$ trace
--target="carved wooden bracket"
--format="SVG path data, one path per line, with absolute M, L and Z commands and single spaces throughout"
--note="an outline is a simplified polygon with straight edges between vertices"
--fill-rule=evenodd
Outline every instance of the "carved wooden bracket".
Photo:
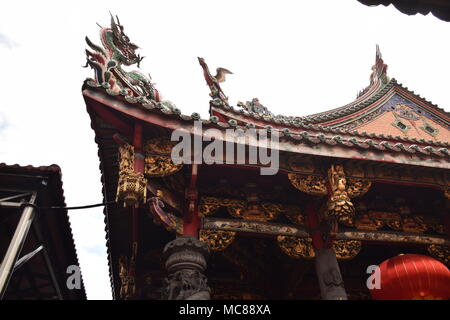
M 144 145 L 145 161 L 145 175 L 153 177 L 164 177 L 169 176 L 179 171 L 183 166 L 183 164 L 174 164 L 171 158 L 171 153 L 172 149 L 177 143 L 166 138 L 160 137 L 158 138 L 154 138 L 146 141 Z
M 199 236 L 199 240 L 203 242 L 207 245 L 210 250 L 215 251 L 221 251 L 228 247 L 235 239 L 236 232 L 231 231 L 215 230 L 200 230 Z
M 289 220 L 296 224 L 303 225 L 304 223 L 304 217 L 301 212 L 299 206 L 268 202 L 262 202 L 259 207 L 258 215 L 253 215 L 251 216 L 247 215 L 248 206 L 245 200 L 205 196 L 200 198 L 199 213 L 200 216 L 209 216 L 214 214 L 220 207 L 225 207 L 230 215 L 236 218 L 247 220 L 266 221 L 272 220 L 281 214 L 285 214 Z
M 293 173 L 288 173 L 288 177 L 292 185 L 299 190 L 310 195 L 317 196 L 323 196 L 327 195 L 326 181 L 323 176 L 309 175 L 301 175 Z
M 282 251 L 292 258 L 303 258 L 310 259 L 315 257 L 315 252 L 313 247 L 311 238 L 301 238 L 297 237 L 280 235 L 277 239 L 278 244 Z M 335 240 L 332 245 L 335 252 L 337 258 L 342 260 L 349 259 L 353 258 L 360 252 L 362 245 L 361 241 L 357 240 Z
M 134 171 L 134 161 L 135 157 L 134 152 L 134 147 L 131 145 L 126 143 L 119 146 L 119 177 L 116 198 L 116 202 L 123 202 L 125 206 L 131 206 L 138 207 L 142 203 L 146 203 L 147 187 L 147 181 L 143 174 Z
M 448 266 L 450 266 L 450 246 L 448 246 L 432 244 L 428 246 L 428 251 L 432 256 Z
M 332 165 L 328 171 L 328 177 L 331 193 L 327 203 L 327 211 L 325 211 L 325 218 L 330 219 L 335 219 L 345 224 L 350 224 L 352 219 L 355 214 L 355 209 L 353 204 L 347 192 L 347 181 L 345 175 L 344 170 L 342 165 Z

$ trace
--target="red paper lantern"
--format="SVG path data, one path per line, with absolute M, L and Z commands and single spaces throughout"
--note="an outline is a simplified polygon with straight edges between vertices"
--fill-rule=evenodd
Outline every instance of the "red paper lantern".
M 381 289 L 370 289 L 373 298 L 377 300 L 446 300 L 450 299 L 450 271 L 444 264 L 431 257 L 417 254 L 404 254 L 385 260 L 379 265 L 381 278 Z

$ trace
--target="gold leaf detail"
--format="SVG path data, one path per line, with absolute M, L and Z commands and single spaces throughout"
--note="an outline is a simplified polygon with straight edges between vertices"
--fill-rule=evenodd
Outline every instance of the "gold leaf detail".
M 292 185 L 299 190 L 308 194 L 316 196 L 323 196 L 327 194 L 326 182 L 324 178 L 320 176 L 314 176 L 312 175 L 304 176 L 292 173 L 288 173 L 288 177 Z
M 210 250 L 215 251 L 222 251 L 227 247 L 233 242 L 235 238 L 236 232 L 231 231 L 215 230 L 200 230 L 199 236 L 199 240 L 203 242 L 208 246 Z

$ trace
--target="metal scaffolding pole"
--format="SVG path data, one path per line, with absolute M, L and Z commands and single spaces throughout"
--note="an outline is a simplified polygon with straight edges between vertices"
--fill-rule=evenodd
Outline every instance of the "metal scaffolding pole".
M 34 206 L 36 199 L 36 193 L 33 193 L 28 203 L 31 204 L 26 206 L 23 210 L 21 217 L 17 226 L 14 234 L 7 251 L 0 266 L 0 299 L 2 299 L 5 293 L 19 255 L 21 251 L 28 234 L 30 227 L 32 224 L 35 214 L 35 210 Z

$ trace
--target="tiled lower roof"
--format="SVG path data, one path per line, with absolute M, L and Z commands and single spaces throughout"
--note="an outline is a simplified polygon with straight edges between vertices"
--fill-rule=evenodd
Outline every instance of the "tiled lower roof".
M 19 174 L 24 172 L 35 173 L 47 173 L 51 174 L 56 175 L 57 179 L 53 180 L 55 183 L 52 190 L 54 192 L 53 196 L 56 200 L 55 205 L 64 207 L 66 206 L 64 192 L 63 188 L 62 175 L 61 169 L 57 164 L 52 164 L 48 166 L 36 166 L 30 165 L 22 166 L 18 164 L 9 165 L 5 163 L 0 163 L 0 171 L 6 171 L 9 173 L 17 173 Z M 63 222 L 63 226 L 62 226 L 65 230 L 62 232 L 67 236 L 73 247 L 74 262 L 79 265 L 77 252 L 70 222 L 67 212 L 65 209 L 64 214 L 59 215 Z M 83 283 L 82 288 L 81 296 L 86 300 L 86 296 Z

